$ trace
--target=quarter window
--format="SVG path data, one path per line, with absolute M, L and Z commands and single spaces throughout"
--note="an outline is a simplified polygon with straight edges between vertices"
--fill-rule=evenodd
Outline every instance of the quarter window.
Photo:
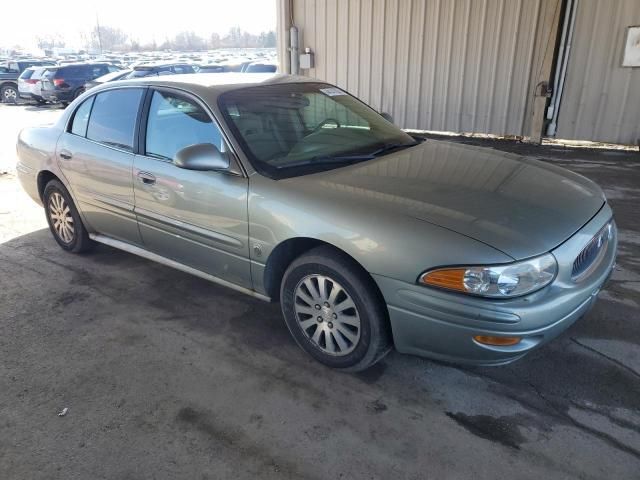
M 146 135 L 146 155 L 154 157 L 173 160 L 177 152 L 183 148 L 194 144 L 209 143 L 213 144 L 221 151 L 225 150 L 220 131 L 206 112 L 196 103 L 188 99 L 166 92 L 154 91 L 149 111 Z
M 94 97 L 92 97 L 82 103 L 77 109 L 74 115 L 71 128 L 71 133 L 84 137 L 86 135 L 88 123 L 92 105 L 94 101 Z
M 114 147 L 129 151 L 133 151 L 137 114 L 143 90 L 139 89 L 125 88 L 127 89 L 113 90 L 97 94 L 95 98 L 87 130 L 87 138 Z

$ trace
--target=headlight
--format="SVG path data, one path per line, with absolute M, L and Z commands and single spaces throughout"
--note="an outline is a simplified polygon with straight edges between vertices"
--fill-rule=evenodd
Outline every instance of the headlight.
M 552 254 L 547 254 L 527 260 L 510 264 L 490 266 L 478 266 L 443 268 L 428 271 L 420 276 L 419 283 L 430 286 L 443 288 L 469 294 L 495 298 L 508 298 L 524 295 L 540 289 L 552 282 L 557 272 L 557 263 Z

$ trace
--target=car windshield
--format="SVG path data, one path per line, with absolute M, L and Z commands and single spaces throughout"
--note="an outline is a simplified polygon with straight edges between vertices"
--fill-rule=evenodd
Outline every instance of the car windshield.
M 412 146 L 418 142 L 362 102 L 338 88 L 327 84 L 310 82 L 266 85 L 239 89 L 222 94 L 218 103 L 226 120 L 256 170 L 269 177 L 277 179 L 309 174 L 375 158 L 381 155 Z

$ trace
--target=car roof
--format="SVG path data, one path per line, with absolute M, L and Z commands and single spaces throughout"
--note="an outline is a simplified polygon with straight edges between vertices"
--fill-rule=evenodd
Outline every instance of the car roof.
M 171 75 L 150 78 L 130 79 L 115 82 L 111 85 L 121 84 L 138 85 L 143 84 L 161 86 L 175 87 L 187 90 L 193 89 L 200 91 L 207 90 L 213 93 L 219 93 L 251 86 L 308 82 L 318 82 L 319 80 L 308 77 L 297 76 L 274 73 L 246 73 L 230 72 L 228 73 L 199 73 L 193 74 Z
M 70 67 L 78 67 L 85 66 L 89 67 L 94 66 L 105 66 L 112 65 L 108 62 L 78 62 L 74 63 L 69 63 L 61 65 L 54 65 L 51 67 L 58 69 Z
M 89 90 L 94 94 L 98 94 L 103 91 L 121 87 L 162 87 L 173 88 L 193 94 L 203 99 L 211 106 L 217 105 L 218 97 L 227 92 L 254 86 L 285 84 L 294 84 L 314 82 L 321 83 L 327 83 L 314 78 L 273 73 L 232 73 L 201 73 L 158 76 L 133 78 L 106 82 Z
M 34 70 L 32 71 L 38 70 L 40 69 L 45 70 L 49 69 L 52 65 L 36 65 L 25 68 L 25 72 L 27 70 Z

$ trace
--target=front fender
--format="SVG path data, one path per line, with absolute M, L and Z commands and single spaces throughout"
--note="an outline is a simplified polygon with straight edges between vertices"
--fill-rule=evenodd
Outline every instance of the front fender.
M 318 240 L 332 245 L 350 255 L 370 273 L 413 283 L 423 271 L 438 266 L 454 264 L 503 263 L 514 261 L 511 257 L 487 245 L 466 236 L 409 216 L 396 214 L 391 210 L 380 209 L 363 202 L 355 202 L 348 192 L 331 191 L 324 195 L 313 191 L 307 191 L 295 182 L 273 180 L 254 174 L 250 181 L 250 193 L 248 202 L 250 250 L 253 264 L 260 268 L 279 244 L 289 239 L 302 237 Z M 256 257 L 258 250 L 262 255 Z

